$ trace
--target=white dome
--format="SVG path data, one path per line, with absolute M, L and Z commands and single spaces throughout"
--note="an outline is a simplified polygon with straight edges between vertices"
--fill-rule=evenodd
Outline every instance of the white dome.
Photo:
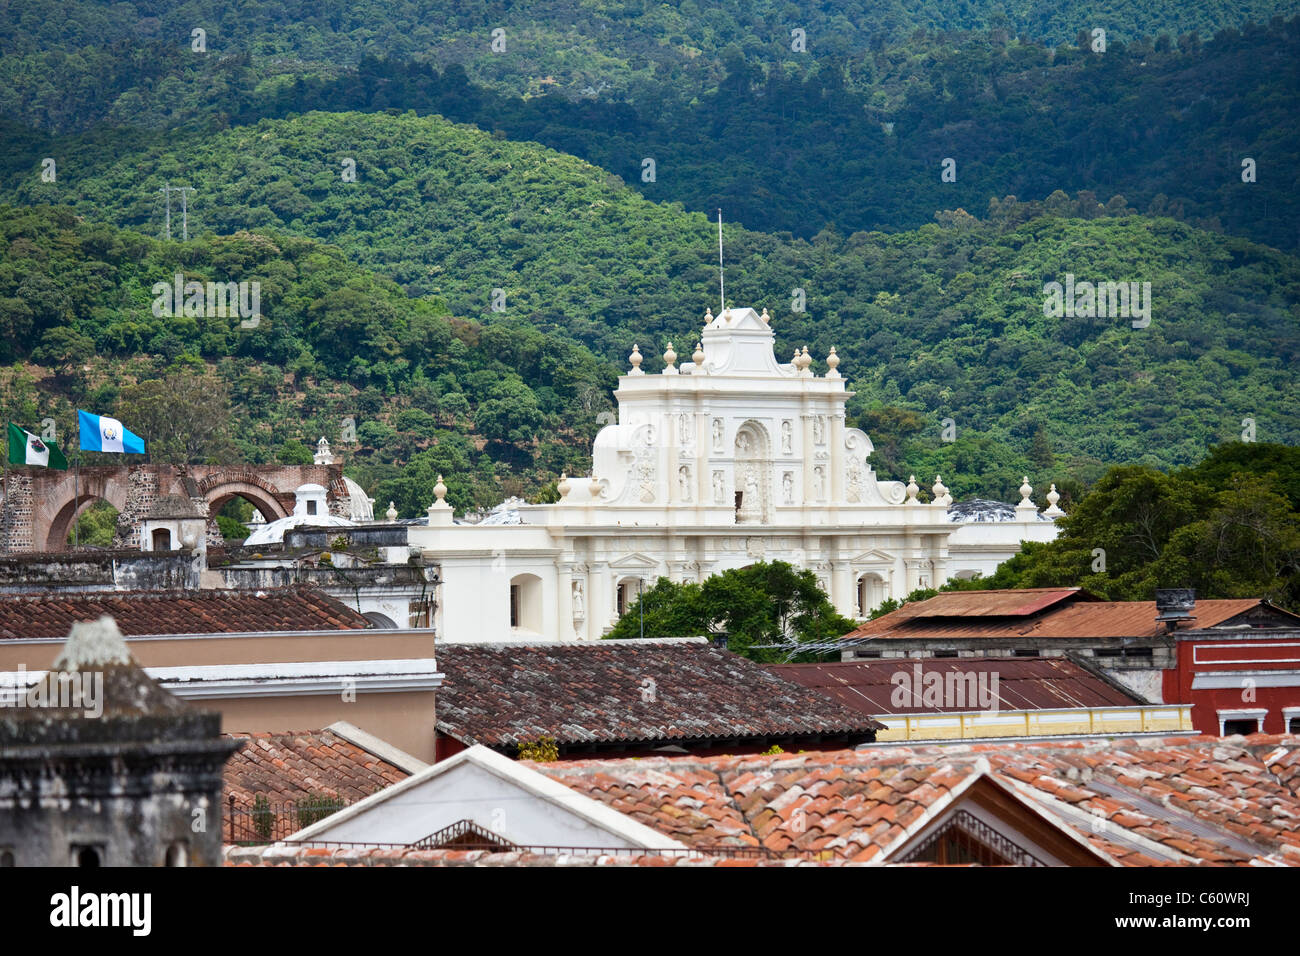
M 344 475 L 343 480 L 348 490 L 349 496 L 349 517 L 356 522 L 369 522 L 374 520 L 373 503 L 358 483 Z
M 282 543 L 286 532 L 290 529 L 302 525 L 308 525 L 314 527 L 352 527 L 355 522 L 327 514 L 310 515 L 295 514 L 257 527 L 244 541 L 244 546 L 253 546 Z
M 286 532 L 290 529 L 302 525 L 317 527 L 351 527 L 355 522 L 329 514 L 326 489 L 319 484 L 307 483 L 295 488 L 296 501 L 293 514 L 257 527 L 245 540 L 245 547 L 277 543 L 282 543 Z

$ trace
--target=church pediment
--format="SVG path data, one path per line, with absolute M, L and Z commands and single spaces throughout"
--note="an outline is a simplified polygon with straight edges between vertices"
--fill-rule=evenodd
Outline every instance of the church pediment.
M 642 553 L 634 553 L 610 562 L 609 565 L 612 569 L 641 571 L 653 569 L 658 566 L 659 562 Z
M 895 557 L 882 551 L 873 549 L 854 556 L 850 562 L 855 566 L 884 566 L 893 567 L 895 561 Z
M 729 309 L 716 319 L 714 323 L 715 327 L 741 331 L 748 329 L 761 332 L 768 330 L 768 326 L 754 309 L 746 307 Z

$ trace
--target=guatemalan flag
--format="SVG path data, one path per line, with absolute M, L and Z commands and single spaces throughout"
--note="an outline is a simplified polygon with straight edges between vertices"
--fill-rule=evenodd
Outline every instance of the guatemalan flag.
M 128 430 L 116 419 L 92 414 L 79 410 L 80 450 L 124 453 L 145 453 L 144 440 Z

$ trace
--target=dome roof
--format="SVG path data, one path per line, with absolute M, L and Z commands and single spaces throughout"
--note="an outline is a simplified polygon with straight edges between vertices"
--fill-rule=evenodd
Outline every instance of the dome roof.
M 328 514 L 309 515 L 295 514 L 265 524 L 256 526 L 243 542 L 244 546 L 251 546 L 282 543 L 286 531 L 304 524 L 314 527 L 352 527 L 355 522 Z
M 1014 505 L 986 499 L 971 499 L 967 501 L 954 503 L 947 511 L 948 521 L 955 523 L 990 523 L 1013 522 L 1021 520 Z M 1052 519 L 1036 513 L 1035 520 L 1048 521 Z
M 343 481 L 348 491 L 349 497 L 349 515 L 352 520 L 358 522 L 368 522 L 374 520 L 373 503 L 359 484 L 345 475 Z

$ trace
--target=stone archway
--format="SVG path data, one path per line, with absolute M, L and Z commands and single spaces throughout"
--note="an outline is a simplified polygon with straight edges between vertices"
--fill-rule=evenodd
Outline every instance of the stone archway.
M 120 512 L 123 508 L 108 498 L 97 494 L 83 493 L 66 502 L 55 514 L 50 523 L 44 550 L 51 552 L 69 550 L 67 540 L 75 521 L 79 518 L 96 503 L 103 502 L 111 505 Z
M 65 471 L 31 470 L 11 475 L 9 482 L 14 501 L 6 503 L 6 512 L 21 523 L 21 512 L 27 511 L 27 527 L 25 535 L 30 542 L 27 549 L 14 546 L 14 550 L 41 550 L 55 552 L 68 550 L 67 537 L 75 520 L 97 501 L 105 501 L 122 513 L 126 510 L 130 491 L 129 476 L 126 470 L 101 466 Z
M 120 546 L 136 547 L 140 518 L 161 495 L 172 494 L 208 504 L 210 514 L 235 495 L 249 499 L 269 521 L 292 514 L 296 488 L 311 482 L 327 487 L 330 507 L 347 508 L 348 489 L 342 478 L 342 463 L 323 465 L 199 465 L 131 464 L 120 466 L 91 466 L 68 472 L 32 467 L 11 468 L 7 472 L 7 487 L 0 516 L 0 548 L 13 552 L 66 551 L 66 537 L 74 519 L 98 498 L 108 502 L 124 516 Z
M 226 502 L 234 497 L 241 497 L 253 504 L 268 522 L 285 517 L 292 513 L 293 494 L 290 488 L 286 494 L 261 475 L 246 466 L 225 471 L 216 471 L 206 475 L 197 481 L 197 490 L 208 503 L 208 515 L 215 515 Z
M 205 492 L 204 496 L 208 503 L 208 516 L 215 516 L 226 503 L 236 497 L 243 498 L 260 511 L 264 519 L 268 522 L 286 517 L 292 509 L 286 509 L 276 496 L 267 493 L 265 489 L 243 482 L 230 482 L 218 486 Z

